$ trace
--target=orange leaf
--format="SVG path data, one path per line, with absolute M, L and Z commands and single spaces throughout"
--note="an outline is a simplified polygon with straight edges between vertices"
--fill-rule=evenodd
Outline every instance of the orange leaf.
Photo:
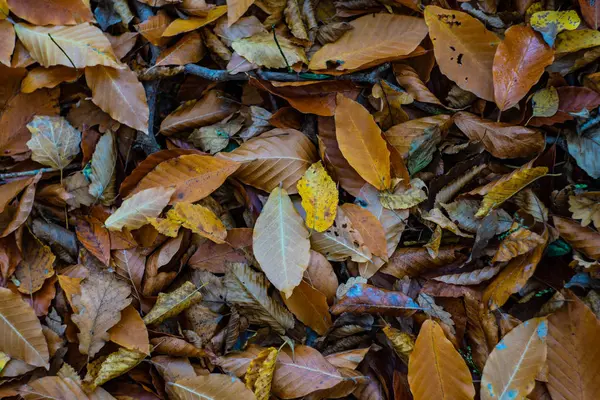
M 164 10 L 160 10 L 156 16 L 152 16 L 145 21 L 135 26 L 139 33 L 152 44 L 159 47 L 167 44 L 170 39 L 162 36 L 163 33 L 172 21 L 171 17 Z
M 329 309 L 325 295 L 304 281 L 301 281 L 299 285 L 295 287 L 292 294 L 289 298 L 283 297 L 284 302 L 290 311 L 303 323 L 311 328 L 320 335 L 324 335 L 332 325 L 331 315 L 329 313 Z
M 581 252 L 588 257 L 595 260 L 600 260 L 600 233 L 589 227 L 583 227 L 576 221 L 566 218 L 555 216 L 553 218 L 554 224 L 563 238 L 577 250 Z
M 136 74 L 127 68 L 118 70 L 101 66 L 85 68 L 86 81 L 92 92 L 92 101 L 116 120 L 137 130 L 148 133 L 149 110 L 143 85 L 138 80 Z
M 256 0 L 230 0 L 226 2 L 228 7 L 227 12 L 227 21 L 229 26 L 235 24 L 245 13 L 248 9 L 254 2 Z
M 445 336 L 443 331 L 439 324 L 432 320 L 426 320 L 422 325 L 413 350 L 409 357 L 408 378 L 410 388 L 415 400 L 427 400 L 431 399 L 448 400 L 465 400 L 474 398 L 475 393 L 470 372 L 465 362 L 449 340 Z
M 109 329 L 110 341 L 118 344 L 130 350 L 135 350 L 149 355 L 149 341 L 147 328 L 140 315 L 133 306 L 130 305 L 121 311 L 121 318 L 118 323 Z
M 180 65 L 185 65 L 191 63 L 195 63 L 201 60 L 204 55 L 204 46 L 200 34 L 196 32 L 192 32 L 182 37 L 176 44 L 163 51 L 156 61 L 155 66 Z
M 471 92 L 479 97 L 492 102 L 494 98 L 494 92 L 492 70 L 495 52 L 500 40 L 495 34 L 485 28 L 482 22 L 466 13 L 453 10 L 448 10 L 435 6 L 426 6 L 425 11 L 425 20 L 429 28 L 429 33 L 434 45 L 435 57 L 442 73 L 452 80 L 461 88 Z
M 385 136 L 388 143 L 394 147 L 405 160 L 410 155 L 411 149 L 415 147 L 412 143 L 419 143 L 425 140 L 429 140 L 437 135 L 445 134 L 452 123 L 450 116 L 441 114 L 427 117 L 420 118 L 398 124 L 389 129 L 385 132 Z
M 369 211 L 357 205 L 350 203 L 346 203 L 341 206 L 355 229 L 359 231 L 364 241 L 365 246 L 370 250 L 372 254 L 378 256 L 387 261 L 388 257 L 386 235 L 383 227 L 380 221 Z
M 89 4 L 82 0 L 45 0 L 42 7 L 37 0 L 7 0 L 10 10 L 19 17 L 35 25 L 75 25 L 84 22 L 94 22 L 94 17 L 90 9 Z
M 597 379 L 600 369 L 597 356 L 597 350 L 600 346 L 600 322 L 594 313 L 575 295 L 567 290 L 565 305 L 549 317 L 547 362 L 548 366 L 548 388 L 553 400 L 590 400 L 600 398 L 600 385 Z
M 77 237 L 84 247 L 106 266 L 109 266 L 110 256 L 110 238 L 108 230 L 105 228 L 103 223 L 96 218 L 90 216 L 86 216 L 77 220 L 76 231 Z
M 368 111 L 360 104 L 343 96 L 339 93 L 336 100 L 338 105 L 335 112 L 336 136 L 340 150 L 351 166 L 368 182 L 380 190 L 388 189 L 391 184 L 391 171 L 390 154 L 385 141 L 381 135 L 381 131 Z
M 593 0 L 578 0 L 578 1 L 583 18 L 588 26 L 596 31 L 600 26 L 600 3 Z
M 41 88 L 53 88 L 64 82 L 73 82 L 79 79 L 83 73 L 83 71 L 77 70 L 69 67 L 61 66 L 55 66 L 49 68 L 39 67 L 32 69 L 21 83 L 21 91 L 24 93 L 31 93 Z
M 502 112 L 516 105 L 538 81 L 544 73 L 545 67 L 553 63 L 554 59 L 554 52 L 541 37 L 536 34 L 531 27 L 515 25 L 506 30 L 504 41 L 499 44 L 494 58 L 493 68 L 494 95 L 496 103 Z
M 185 341 L 185 340 L 174 337 L 165 336 L 163 337 L 152 338 L 151 343 L 154 347 L 153 352 L 179 357 L 202 357 L 206 356 L 206 352 Z
M 9 67 L 11 66 L 11 57 L 13 53 L 15 46 L 15 41 L 16 35 L 12 23 L 5 20 L 0 20 L 0 63 L 1 63 Z
M 326 44 L 313 55 L 309 65 L 309 69 L 316 70 L 326 69 L 328 61 L 339 65 L 337 70 L 348 70 L 377 65 L 411 53 L 427 35 L 427 28 L 422 19 L 408 16 L 379 13 L 366 15 L 349 23 L 354 28 L 347 32 L 335 42 Z
M 179 34 L 192 31 L 209 24 L 219 18 L 227 12 L 227 6 L 217 6 L 209 10 L 206 16 L 202 17 L 192 17 L 185 19 L 180 18 L 174 21 L 163 31 L 162 36 L 167 37 L 175 36 Z

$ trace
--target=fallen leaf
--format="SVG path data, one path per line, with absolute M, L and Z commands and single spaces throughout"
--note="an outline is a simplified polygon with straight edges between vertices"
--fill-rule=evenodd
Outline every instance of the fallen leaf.
M 172 18 L 165 11 L 161 10 L 155 15 L 151 16 L 146 20 L 135 26 L 138 32 L 147 40 L 152 44 L 160 47 L 166 45 L 169 41 L 169 37 L 163 37 L 163 34 L 166 29 L 172 22 Z
M 71 26 L 36 26 L 23 23 L 14 24 L 17 36 L 31 55 L 31 57 L 45 67 L 50 67 L 56 65 L 63 65 L 68 67 L 81 68 L 90 67 L 98 65 L 115 68 L 124 68 L 118 62 L 109 42 L 100 29 L 87 23 Z
M 492 262 L 503 262 L 508 261 L 520 255 L 527 253 L 537 247 L 546 243 L 545 239 L 541 236 L 529 230 L 522 226 L 516 221 L 511 227 L 510 234 L 503 239 L 497 251 L 492 260 Z
M 0 20 L 0 63 L 5 65 L 9 67 L 11 66 L 11 57 L 14 51 L 15 45 L 15 37 L 16 39 L 15 31 L 12 24 L 5 20 Z
M 422 326 L 409 359 L 409 368 L 408 379 L 411 391 L 416 400 L 435 399 L 474 399 L 475 393 L 470 372 L 465 362 L 449 340 L 445 336 L 441 327 L 435 321 L 426 320 Z
M 554 225 L 559 232 L 560 236 L 568 242 L 572 246 L 586 256 L 594 260 L 600 260 L 600 249 L 599 245 L 600 241 L 600 233 L 589 227 L 584 227 L 575 221 L 570 219 L 557 216 L 553 216 Z
M 548 321 L 544 318 L 535 318 L 521 324 L 508 333 L 496 346 L 490 355 L 483 370 L 481 385 L 481 396 L 482 400 L 500 399 L 513 397 L 517 398 L 526 396 L 533 390 L 535 383 L 534 379 L 543 367 L 545 363 L 547 354 L 546 339 L 548 332 Z
M 338 70 L 351 70 L 373 66 L 405 56 L 413 51 L 424 38 L 427 32 L 426 26 L 421 19 L 402 15 L 378 13 L 361 17 L 349 23 L 353 29 L 347 32 L 337 41 L 325 45 L 314 54 L 309 65 L 309 69 L 313 70 L 328 69 L 328 61 L 336 65 Z
M 415 345 L 415 340 L 409 333 L 403 332 L 388 325 L 383 328 L 383 331 L 392 344 L 393 348 L 396 353 L 404 362 L 408 362 L 410 356 L 414 349 Z
M 175 394 L 177 400 L 195 400 L 208 399 L 231 400 L 250 400 L 255 399 L 253 392 L 246 388 L 244 384 L 240 380 L 221 374 L 208 374 L 210 375 L 199 376 L 178 380 L 173 383 L 167 383 L 171 388 Z
M 0 346 L 0 350 L 8 355 L 12 358 L 22 360 L 31 365 L 35 366 L 48 368 L 49 355 L 47 343 L 42 331 L 42 327 L 33 309 L 26 303 L 22 300 L 20 295 L 14 293 L 10 290 L 5 288 L 0 288 L 0 316 L 1 314 L 0 324 L 4 333 L 5 337 Z
M 355 170 L 368 182 L 380 190 L 388 189 L 391 185 L 390 160 L 390 155 L 385 142 L 381 135 L 381 131 L 369 113 L 364 107 L 352 100 L 338 93 L 337 100 L 337 106 L 335 114 L 336 130 L 336 137 L 341 152 Z
M 41 289 L 46 279 L 54 275 L 54 269 L 53 265 L 56 259 L 49 246 L 43 245 L 36 237 L 32 237 L 23 244 L 22 253 L 23 259 L 16 269 L 13 276 L 14 278 L 13 282 L 17 287 L 18 291 L 25 294 L 31 294 Z
M 114 134 L 108 130 L 99 140 L 94 151 L 91 161 L 91 171 L 89 175 L 90 183 L 88 193 L 96 199 L 94 201 L 101 200 L 103 204 L 112 204 L 116 196 L 115 181 L 115 177 L 117 165 L 117 153 Z
M 593 221 L 594 225 L 597 229 L 600 228 L 600 198 L 598 192 L 588 192 L 575 196 L 569 196 L 569 211 L 572 211 L 572 219 L 581 219 L 581 226 L 587 226 Z
M 119 69 L 109 68 L 102 66 L 96 66 L 85 70 L 86 81 L 92 92 L 92 101 L 113 118 L 121 123 L 148 134 L 149 111 L 145 91 L 143 86 L 138 80 L 136 75 L 129 68 Z
M 290 297 L 283 299 L 289 310 L 303 323 L 308 326 L 320 335 L 325 335 L 327 331 L 332 325 L 332 321 L 325 295 L 305 281 L 301 281 L 299 285 L 295 287 Z
M 529 26 L 512 26 L 506 31 L 504 41 L 499 44 L 495 54 L 493 67 L 494 89 L 494 95 L 496 103 L 502 112 L 516 105 L 538 81 L 544 73 L 545 67 L 553 63 L 554 57 L 552 49 L 542 40 L 536 34 Z
M 532 115 L 535 117 L 550 117 L 554 116 L 557 112 L 559 108 L 559 97 L 557 89 L 551 86 L 551 87 L 541 89 L 535 93 L 532 97 Z
M 250 37 L 239 39 L 232 43 L 232 48 L 240 55 L 252 63 L 269 68 L 283 68 L 300 62 L 306 64 L 308 63 L 305 52 L 302 48 L 295 45 L 288 39 L 284 37 L 278 37 L 276 42 L 272 33 L 258 33 Z
M 152 351 L 156 353 L 182 357 L 206 357 L 207 353 L 203 350 L 198 348 L 182 339 L 171 337 L 158 337 L 151 340 L 152 347 Z
M 108 330 L 120 321 L 122 311 L 132 301 L 129 297 L 131 290 L 128 284 L 118 280 L 110 273 L 101 273 L 99 274 L 91 274 L 81 285 L 81 295 L 74 295 L 72 301 L 79 311 L 71 317 L 79 329 L 79 349 L 81 353 L 93 357 L 104 345 L 109 339 Z
M 121 311 L 121 318 L 118 323 L 108 330 L 110 341 L 124 347 L 129 350 L 137 351 L 148 355 L 150 354 L 149 349 L 150 342 L 149 344 L 148 332 L 143 320 L 138 312 L 133 306 L 129 305 Z
M 578 166 L 584 170 L 589 175 L 593 178 L 596 179 L 600 177 L 600 164 L 598 163 L 598 159 L 593 156 L 598 150 L 598 141 L 600 137 L 600 130 L 595 129 L 579 134 L 568 132 L 567 137 L 568 152 L 575 160 Z
M 93 22 L 94 18 L 90 9 L 89 3 L 81 0 L 70 1 L 58 0 L 51 0 L 44 3 L 44 7 L 39 7 L 39 3 L 34 0 L 5 0 L 11 11 L 20 18 L 25 20 L 35 25 L 75 25 L 84 22 Z
M 245 14 L 248 9 L 254 2 L 254 0 L 230 0 L 227 4 L 228 8 L 227 9 L 227 21 L 230 28 L 233 25 Z
M 124 227 L 128 229 L 136 229 L 141 227 L 147 223 L 147 218 L 153 218 L 159 215 L 168 203 L 171 196 L 175 191 L 175 188 L 166 188 L 161 186 L 140 191 L 123 201 L 122 205 L 105 221 L 105 226 L 110 230 L 121 231 Z
M 78 240 L 81 242 L 86 249 L 105 265 L 108 266 L 110 261 L 110 238 L 108 230 L 105 228 L 103 223 L 96 218 L 89 216 L 87 216 L 79 220 L 76 226 L 76 232 Z
M 298 192 L 302 198 L 302 206 L 306 213 L 305 221 L 308 228 L 316 230 L 318 232 L 323 232 L 332 225 L 336 215 L 338 200 L 338 191 L 335 184 L 325 170 L 321 161 L 319 161 L 306 170 L 303 177 L 298 181 L 297 186 Z
M 126 32 L 116 36 L 105 33 L 110 42 L 112 47 L 115 54 L 118 59 L 122 59 L 132 50 L 136 43 L 139 33 L 133 32 Z
M 585 113 L 600 105 L 600 94 L 590 89 L 582 87 L 563 86 L 556 88 L 559 98 L 558 111 L 550 117 L 545 118 L 539 117 L 534 117 L 529 120 L 528 125 L 535 126 L 541 126 L 573 120 L 576 114 Z
M 37 67 L 28 72 L 28 73 L 21 83 L 21 93 L 32 93 L 41 88 L 53 88 L 64 82 L 74 82 L 80 78 L 83 72 L 76 69 L 62 66 L 49 67 L 51 68 Z
M 180 202 L 175 204 L 175 207 L 167 213 L 167 219 L 189 229 L 193 232 L 205 237 L 218 244 L 225 243 L 227 232 L 225 227 L 219 218 L 208 208 L 198 204 Z
M 182 33 L 193 31 L 211 23 L 219 18 L 227 12 L 227 6 L 216 6 L 218 7 L 211 8 L 205 16 L 201 17 L 192 17 L 185 19 L 179 18 L 170 23 L 166 29 L 162 33 L 162 37 L 168 37 L 175 36 Z
M 77 382 L 69 378 L 62 378 L 58 376 L 47 376 L 35 380 L 24 385 L 19 388 L 19 393 L 25 400 L 46 399 L 62 399 L 85 400 L 89 398 Z
M 600 8 L 599 4 L 594 1 L 586 0 L 580 0 L 578 1 L 580 8 L 581 12 L 584 20 L 590 28 L 594 29 L 598 29 L 600 26 L 599 21 L 600 13 Z
M 580 25 L 581 21 L 576 11 L 574 10 L 570 10 L 568 11 L 540 11 L 532 14 L 529 23 L 533 29 L 541 33 L 544 39 L 549 46 L 554 46 L 555 39 L 557 34 L 565 30 L 575 30 Z
M 382 315 L 403 316 L 408 316 L 412 314 L 417 310 L 421 308 L 415 301 L 401 292 L 384 290 L 367 284 L 356 284 L 349 288 L 346 293 L 330 310 L 333 315 L 338 315 L 345 312 L 356 313 L 381 313 Z
M 500 39 L 490 31 L 478 20 L 466 13 L 452 10 L 448 10 L 435 6 L 426 6 L 425 11 L 425 20 L 429 29 L 434 48 L 435 57 L 440 67 L 441 72 L 463 89 L 471 92 L 485 100 L 494 101 L 493 68 L 494 58 Z
M 353 228 L 357 230 L 364 242 L 364 245 L 369 249 L 372 254 L 381 258 L 387 261 L 388 257 L 386 233 L 380 221 L 368 210 L 354 204 L 346 203 L 341 206 L 341 207 L 351 223 Z
M 261 351 L 257 357 L 249 364 L 245 379 L 246 388 L 253 390 L 257 400 L 268 400 L 270 396 L 272 383 L 276 360 L 279 353 L 277 349 L 271 347 Z
M 84 381 L 88 383 L 92 390 L 108 381 L 124 374 L 142 362 L 147 355 L 147 352 L 142 352 L 120 348 L 118 351 L 110 354 L 106 357 L 99 358 L 90 364 L 88 364 L 88 371 Z
M 397 249 L 390 258 L 389 262 L 380 271 L 400 279 L 404 278 L 405 276 L 416 277 L 427 271 L 435 269 L 445 265 L 451 264 L 461 259 L 462 255 L 459 251 L 463 248 L 460 246 L 441 246 L 437 257 L 433 259 L 425 248 L 406 247 Z
M 194 284 L 188 281 L 184 283 L 181 287 L 170 293 L 159 293 L 156 303 L 149 313 L 144 316 L 143 320 L 146 325 L 150 325 L 159 324 L 166 319 L 170 318 L 179 314 L 202 299 L 202 296 Z

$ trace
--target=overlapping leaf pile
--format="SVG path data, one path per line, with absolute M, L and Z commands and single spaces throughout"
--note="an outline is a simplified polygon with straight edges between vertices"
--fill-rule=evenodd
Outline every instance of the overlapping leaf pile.
M 361 400 L 549 399 L 600 400 L 600 231 L 600 2 L 353 0 L 90 0 L 0 0 L 0 398 L 49 399 L 308 399 L 349 398 Z

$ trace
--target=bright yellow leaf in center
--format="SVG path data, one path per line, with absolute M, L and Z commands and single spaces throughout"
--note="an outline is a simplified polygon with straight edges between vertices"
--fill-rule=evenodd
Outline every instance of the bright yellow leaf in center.
M 302 198 L 302 206 L 306 212 L 306 216 L 305 223 L 308 228 L 321 232 L 325 231 L 332 225 L 336 215 L 338 200 L 338 191 L 335 183 L 330 177 L 320 161 L 311 166 L 297 184 L 297 188 L 299 193 Z
M 226 229 L 222 222 L 212 211 L 205 207 L 200 205 L 183 202 L 175 204 L 177 205 L 167 213 L 167 219 L 179 224 L 188 229 L 219 244 L 225 243 L 225 239 L 227 235 Z

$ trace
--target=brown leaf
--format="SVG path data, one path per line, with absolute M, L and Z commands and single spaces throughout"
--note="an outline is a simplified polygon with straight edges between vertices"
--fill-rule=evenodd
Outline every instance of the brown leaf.
M 563 86 L 557 88 L 559 99 L 558 111 L 552 117 L 533 117 L 528 121 L 528 125 L 535 126 L 539 126 L 550 125 L 575 119 L 572 114 L 577 114 L 583 111 L 590 111 L 600 105 L 600 94 L 590 89 L 583 87 Z
M 493 67 L 494 98 L 501 112 L 516 105 L 538 81 L 544 73 L 544 68 L 554 62 L 554 52 L 541 37 L 536 34 L 530 26 L 512 26 L 505 33 L 504 41 L 499 44 L 494 58 Z
M 34 0 L 6 0 L 11 12 L 19 17 L 35 25 L 75 25 L 84 22 L 93 22 L 94 18 L 89 6 L 85 1 L 79 0 L 74 1 L 56 0 L 50 0 L 44 3 L 44 7 L 40 7 L 38 3 Z
M 11 57 L 14 51 L 16 35 L 12 24 L 8 21 L 4 20 L 0 20 L 0 63 L 5 65 L 9 67 L 11 66 Z
M 147 134 L 148 132 L 149 111 L 145 91 L 143 86 L 138 80 L 136 74 L 128 68 L 122 69 L 117 69 L 100 66 L 86 68 L 85 72 L 86 81 L 92 92 L 92 101 L 117 121 Z
M 235 174 L 238 179 L 247 184 L 265 191 L 270 192 L 282 183 L 282 188 L 291 194 L 297 193 L 296 183 L 313 163 L 317 161 L 317 154 L 314 144 L 301 132 L 291 129 L 274 129 L 249 140 L 233 151 L 228 153 L 218 153 L 217 159 L 226 160 L 237 163 L 241 163 Z
M 116 36 L 114 36 L 108 33 L 105 34 L 109 40 L 117 58 L 120 59 L 124 58 L 133 48 L 135 46 L 139 33 L 133 32 L 126 32 Z
M 56 258 L 49 247 L 44 245 L 36 237 L 30 237 L 24 244 L 22 255 L 23 259 L 15 271 L 14 276 L 17 287 L 20 293 L 31 294 L 41 289 L 46 279 L 50 277 L 54 274 L 54 270 L 53 265 Z
M 455 262 L 465 258 L 460 252 L 464 247 L 460 246 L 441 246 L 437 256 L 434 260 L 425 248 L 398 248 L 390 258 L 389 262 L 380 271 L 400 279 L 406 276 L 415 277 L 419 276 L 423 273 Z
M 299 285 L 294 289 L 292 295 L 288 298 L 283 298 L 284 302 L 290 311 L 303 323 L 308 326 L 320 335 L 324 335 L 332 325 L 331 317 L 329 313 L 329 309 L 326 296 L 305 281 L 301 281 Z
M 112 251 L 112 262 L 115 268 L 115 272 L 120 276 L 131 283 L 138 299 L 140 298 L 140 294 L 142 290 L 141 285 L 145 267 L 146 257 L 142 254 L 142 250 L 139 248 L 116 250 Z
M 310 259 L 308 267 L 304 275 L 304 280 L 314 287 L 318 291 L 325 295 L 328 302 L 332 303 L 335 297 L 338 286 L 339 286 L 338 279 L 329 261 L 321 254 L 311 249 L 310 254 Z
M 460 112 L 454 115 L 454 121 L 460 130 L 472 141 L 480 141 L 484 146 L 493 156 L 504 159 L 509 158 L 530 157 L 539 153 L 543 150 L 545 145 L 544 136 L 540 131 L 533 129 L 500 122 L 494 122 L 477 117 L 476 115 L 465 112 Z
M 181 131 L 188 131 L 205 126 L 211 125 L 220 121 L 238 110 L 239 106 L 231 100 L 225 93 L 218 90 L 211 90 L 199 99 L 187 102 L 183 104 L 163 120 L 160 127 L 160 133 L 166 136 L 170 136 Z
M 600 386 L 597 381 L 596 377 L 599 372 L 596 354 L 600 337 L 600 322 L 589 308 L 575 295 L 568 290 L 566 296 L 568 300 L 564 306 L 548 318 L 548 355 L 547 359 L 548 367 L 548 389 L 553 399 L 591 400 L 600 397 Z
M 335 42 L 327 44 L 314 54 L 309 65 L 310 70 L 328 69 L 327 63 L 331 62 L 336 65 L 338 70 L 350 70 L 360 68 L 365 68 L 383 63 L 411 53 L 425 37 L 427 30 L 423 20 L 409 16 L 379 13 L 372 15 L 367 15 L 350 22 L 353 28 Z
M 564 239 L 576 249 L 591 259 L 598 260 L 600 259 L 600 233 L 589 227 L 584 227 L 575 221 L 570 219 L 557 216 L 553 216 L 554 225 L 558 230 L 562 238 Z
M 475 393 L 470 372 L 465 362 L 449 340 L 445 336 L 441 327 L 434 320 L 427 320 L 422 326 L 416 341 L 414 349 L 410 354 L 408 379 L 411 391 L 416 400 L 439 399 L 474 399 Z
M 385 132 L 385 137 L 388 143 L 394 147 L 400 154 L 402 158 L 407 159 L 417 146 L 423 142 L 437 139 L 439 141 L 441 136 L 445 133 L 452 123 L 450 116 L 441 114 L 412 120 L 394 126 Z
M 425 20 L 429 28 L 430 36 L 433 42 L 436 60 L 440 67 L 441 72 L 455 82 L 459 87 L 473 93 L 484 100 L 493 101 L 494 97 L 494 92 L 492 70 L 495 52 L 500 40 L 495 34 L 488 30 L 480 21 L 466 13 L 452 10 L 448 10 L 435 6 L 428 6 L 425 10 Z
M 70 67 L 60 66 L 55 66 L 49 68 L 39 67 L 32 69 L 21 83 L 21 93 L 31 93 L 42 88 L 53 88 L 64 82 L 74 82 L 82 76 L 83 72 Z
M 412 314 L 420 308 L 412 299 L 401 292 L 394 291 L 390 291 L 373 286 L 360 283 L 362 284 L 354 284 L 338 302 L 330 310 L 332 314 L 337 315 L 347 312 L 354 313 L 381 313 L 382 315 L 403 316 L 408 316 Z
M 204 55 L 204 46 L 200 34 L 197 32 L 190 32 L 182 37 L 182 38 L 171 47 L 165 49 L 157 59 L 155 66 L 180 65 L 185 65 L 191 63 L 193 64 L 201 60 Z
M 236 263 L 245 262 L 252 253 L 252 229 L 248 228 L 235 228 L 228 231 L 224 244 L 217 244 L 211 241 L 205 241 L 199 245 L 196 251 L 188 261 L 188 265 L 195 269 L 199 269 L 215 273 L 226 273 L 228 263 Z
M 108 330 L 110 337 L 110 341 L 131 350 L 135 350 L 149 355 L 149 341 L 147 328 L 140 315 L 133 306 L 129 305 L 122 310 L 119 322 Z
M 89 128 L 97 126 L 100 133 L 104 133 L 108 130 L 116 131 L 120 128 L 120 123 L 114 120 L 106 113 L 99 108 L 90 100 L 82 100 L 70 109 L 66 117 L 69 122 L 78 129 L 83 131 L 85 127 Z
M 487 266 L 483 268 L 474 270 L 474 271 L 451 274 L 436 276 L 431 279 L 449 284 L 458 285 L 476 285 L 492 278 L 498 274 L 502 268 L 502 265 L 497 265 L 493 266 Z
M 582 16 L 588 26 L 596 31 L 600 26 L 600 5 L 594 1 L 590 0 L 578 0 Z
M 49 355 L 47 343 L 43 334 L 41 325 L 33 309 L 26 303 L 22 300 L 20 295 L 14 293 L 8 289 L 0 288 L 0 326 L 3 332 L 4 338 L 0 344 L 0 351 L 1 351 L 16 359 L 22 360 L 31 365 L 48 368 Z
M 78 240 L 82 243 L 84 247 L 106 266 L 108 266 L 110 261 L 110 240 L 109 231 L 105 228 L 103 223 L 94 217 L 86 216 L 77 221 L 76 230 Z
M 20 227 L 28 218 L 33 208 L 35 197 L 36 186 L 42 175 L 40 171 L 23 192 L 23 193 L 16 208 L 7 210 L 4 214 L 10 219 L 6 225 L 2 224 L 4 229 L 0 235 L 0 237 L 5 237 Z
M 158 298 L 156 303 L 149 313 L 144 316 L 144 321 L 146 325 L 159 324 L 166 319 L 170 318 L 179 314 L 202 299 L 202 296 L 194 284 L 190 281 L 186 282 L 177 289 L 169 293 L 159 293 Z
M 131 303 L 129 296 L 131 289 L 127 284 L 118 280 L 110 273 L 93 273 L 81 284 L 81 295 L 74 295 L 72 301 L 79 311 L 72 316 L 72 320 L 78 327 L 80 331 L 78 335 L 79 341 L 79 351 L 92 357 L 100 350 L 109 339 L 108 330 L 120 321 L 121 311 Z
M 378 256 L 387 261 L 388 258 L 387 249 L 386 233 L 380 221 L 370 211 L 352 203 L 346 203 L 341 206 L 353 226 L 360 234 L 366 247 L 370 250 L 372 254 Z
M 167 355 L 181 357 L 196 357 L 198 358 L 206 356 L 206 352 L 183 340 L 175 337 L 164 336 L 151 339 L 151 343 L 153 346 L 153 353 L 165 354 Z
M 135 26 L 139 33 L 147 40 L 154 45 L 160 47 L 165 45 L 169 42 L 169 38 L 162 37 L 163 33 L 172 21 L 172 19 L 165 10 L 161 10 L 155 16 L 151 16 L 145 21 Z
M 208 399 L 231 400 L 251 400 L 255 399 L 253 394 L 240 380 L 221 374 L 211 374 L 207 375 L 182 379 L 172 383 L 167 383 L 175 394 L 176 400 L 197 400 Z
M 194 154 L 188 154 L 162 161 L 141 179 L 130 193 L 128 198 L 150 188 L 161 189 L 167 186 L 174 187 L 175 190 L 172 195 L 169 204 L 180 202 L 195 202 L 206 197 L 223 184 L 226 178 L 238 169 L 239 164 L 233 161 L 209 156 Z
M 441 105 L 443 105 L 437 97 L 432 93 L 423 82 L 415 70 L 410 66 L 403 64 L 394 64 L 393 67 L 394 74 L 399 85 L 405 89 L 416 101 Z
M 77 382 L 69 378 L 62 378 L 58 376 L 46 376 L 22 386 L 19 390 L 19 394 L 26 400 L 48 399 L 61 399 L 86 400 L 89 398 Z
M 509 261 L 518 256 L 526 253 L 541 245 L 544 245 L 546 240 L 541 236 L 531 231 L 520 226 L 518 222 L 514 222 L 509 235 L 503 239 L 497 251 L 492 260 L 493 263 Z

